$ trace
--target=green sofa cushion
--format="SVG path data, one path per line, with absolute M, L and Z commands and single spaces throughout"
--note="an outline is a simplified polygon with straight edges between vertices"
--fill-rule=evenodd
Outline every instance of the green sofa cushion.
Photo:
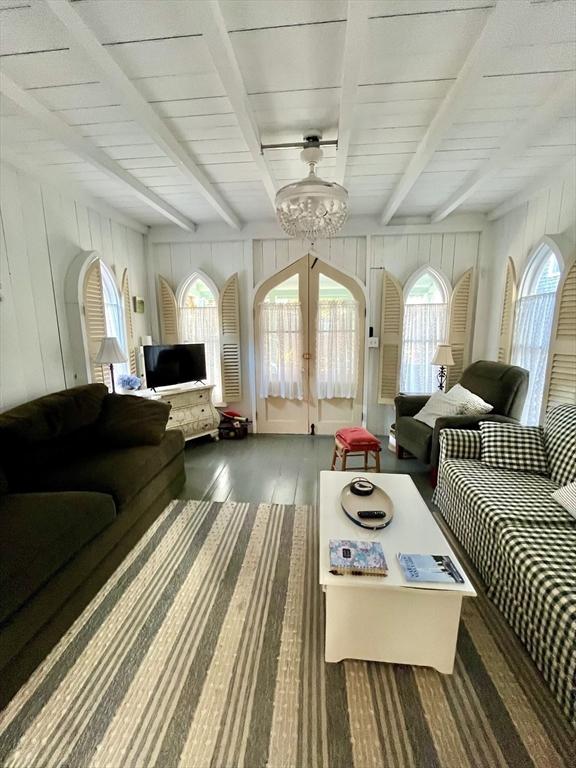
M 107 394 L 103 401 L 100 417 L 95 427 L 97 439 L 107 446 L 112 447 L 129 447 L 141 445 L 159 445 L 165 433 L 171 406 L 165 403 L 132 395 Z
M 41 469 L 26 478 L 26 488 L 38 491 L 61 491 L 66 490 L 91 491 L 110 494 L 115 500 L 119 514 L 124 506 L 182 450 L 184 443 L 183 434 L 178 430 L 168 430 L 158 446 L 142 445 L 129 448 L 121 448 L 109 449 L 81 456 L 65 465 Z
M 28 445 L 32 443 L 51 440 L 69 435 L 74 432 L 95 422 L 99 417 L 103 401 L 108 392 L 106 386 L 101 384 L 91 384 L 53 393 L 19 406 L 0 415 L 0 446 L 2 450 L 11 448 L 14 442 Z
M 47 580 L 85 545 L 115 520 L 116 510 L 112 497 L 100 493 L 66 492 L 62 493 L 37 493 L 10 494 L 0 498 L 0 621 L 4 620 L 38 590 Z

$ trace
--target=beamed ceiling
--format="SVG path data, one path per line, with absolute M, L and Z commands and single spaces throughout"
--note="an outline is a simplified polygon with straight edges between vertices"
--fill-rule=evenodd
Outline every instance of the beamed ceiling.
M 272 219 L 274 190 L 306 173 L 297 149 L 259 150 L 260 144 L 299 141 L 305 132 L 317 127 L 328 140 L 338 138 L 340 148 L 328 147 L 318 173 L 349 188 L 352 215 L 372 216 L 383 224 L 409 216 L 428 216 L 435 222 L 455 211 L 492 212 L 541 179 L 571 167 L 576 146 L 576 2 L 570 0 L 215 0 L 0 0 L 0 101 L 2 153 L 8 161 L 59 181 L 64 179 L 146 225 L 173 223 L 185 228 L 220 220 L 237 229 L 248 221 Z

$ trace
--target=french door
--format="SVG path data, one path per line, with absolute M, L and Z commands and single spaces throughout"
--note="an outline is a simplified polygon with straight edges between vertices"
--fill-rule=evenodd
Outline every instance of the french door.
M 332 434 L 340 427 L 361 425 L 364 365 L 365 301 L 363 291 L 353 279 L 312 255 L 307 255 L 267 280 L 258 290 L 255 299 L 257 399 L 257 426 L 259 433 Z

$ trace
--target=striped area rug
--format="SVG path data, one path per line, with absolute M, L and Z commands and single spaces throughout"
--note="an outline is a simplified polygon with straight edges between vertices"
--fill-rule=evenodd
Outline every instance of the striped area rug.
M 397 768 L 558 767 L 569 764 L 574 743 L 562 716 L 507 626 L 484 598 L 466 601 L 454 674 L 448 677 L 429 669 L 353 661 L 326 665 L 323 660 L 323 607 L 318 581 L 318 532 L 315 508 L 184 501 L 175 501 L 164 512 L 39 669 L 0 716 L 0 760 L 3 766 L 124 768 L 130 766 L 168 768 L 281 768 Z

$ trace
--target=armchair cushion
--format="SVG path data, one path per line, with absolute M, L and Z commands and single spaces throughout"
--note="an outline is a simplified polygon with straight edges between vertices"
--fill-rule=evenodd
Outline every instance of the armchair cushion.
M 454 416 L 462 413 L 462 405 L 456 402 L 443 392 L 435 392 L 428 400 L 421 410 L 414 414 L 414 419 L 422 422 L 428 425 L 429 427 L 434 428 L 437 418 L 444 416 Z
M 482 461 L 492 467 L 548 475 L 548 462 L 545 449 L 542 429 L 538 427 L 533 427 L 510 424 L 501 424 L 482 421 L 480 425 L 481 437 L 481 455 Z

